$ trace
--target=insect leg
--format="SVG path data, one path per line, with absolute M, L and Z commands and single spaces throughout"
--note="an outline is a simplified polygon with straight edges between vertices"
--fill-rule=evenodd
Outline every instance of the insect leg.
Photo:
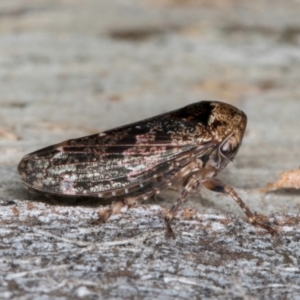
M 170 165 L 170 170 L 164 174 L 157 176 L 150 181 L 145 185 L 139 194 L 135 195 L 128 196 L 124 198 L 124 202 L 129 205 L 136 202 L 140 201 L 144 201 L 150 198 L 159 194 L 163 190 L 169 187 L 173 184 L 181 180 L 185 177 L 192 173 L 197 172 L 201 168 L 202 164 L 201 160 L 197 160 L 191 162 L 183 167 L 175 165 L 177 164 Z
M 232 187 L 225 184 L 215 179 L 211 179 L 200 183 L 202 185 L 208 189 L 217 192 L 226 193 L 230 195 L 241 208 L 243 210 L 247 217 L 250 223 L 256 226 L 259 226 L 264 229 L 268 231 L 272 234 L 277 234 L 276 230 L 269 226 L 259 221 L 260 217 L 253 214 L 248 207 L 242 200 L 237 193 Z
M 156 196 L 163 190 L 169 187 L 172 183 L 177 182 L 175 178 L 178 171 L 174 170 L 173 171 L 158 177 L 147 185 L 146 183 L 144 187 L 142 188 L 138 194 L 125 197 L 123 201 L 126 205 L 130 206 L 135 203 L 145 201 L 154 196 Z
M 191 175 L 191 176 L 188 181 L 176 202 L 171 208 L 166 215 L 164 219 L 167 231 L 166 236 L 168 238 L 175 238 L 175 236 L 172 229 L 170 224 L 180 205 L 184 202 L 187 195 L 191 190 L 196 188 L 199 184 L 199 180 L 198 180 L 196 175 Z
M 196 172 L 201 168 L 202 164 L 202 160 L 197 160 L 191 162 L 184 167 L 179 170 L 179 167 L 173 168 L 167 173 L 162 176 L 162 181 L 152 185 L 152 186 L 145 187 L 145 191 L 139 195 L 133 196 L 129 196 L 124 198 L 124 202 L 129 206 L 133 204 L 138 201 L 144 200 L 144 201 L 151 197 L 159 194 L 159 192 L 169 187 L 173 184 L 181 180 L 185 177 Z M 199 181 L 196 175 L 191 175 L 180 196 L 174 206 L 172 206 L 168 213 L 165 216 L 165 223 L 167 228 L 167 232 L 166 236 L 174 238 L 174 234 L 170 225 L 170 222 L 173 218 L 182 202 L 184 202 L 186 196 L 190 190 L 195 188 L 199 186 Z

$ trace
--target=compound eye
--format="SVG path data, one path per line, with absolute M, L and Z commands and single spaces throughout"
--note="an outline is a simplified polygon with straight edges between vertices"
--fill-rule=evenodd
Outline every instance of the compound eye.
M 222 155 L 230 159 L 234 158 L 238 150 L 240 145 L 239 140 L 237 135 L 232 135 L 226 140 L 222 143 L 219 149 Z

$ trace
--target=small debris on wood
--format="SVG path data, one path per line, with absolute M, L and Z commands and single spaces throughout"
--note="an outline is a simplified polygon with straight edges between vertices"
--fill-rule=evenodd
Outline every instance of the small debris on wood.
M 278 190 L 281 189 L 300 189 L 300 169 L 294 169 L 296 170 L 291 170 L 280 173 L 280 176 L 278 180 L 272 183 L 268 183 L 266 187 L 265 187 L 259 190 L 264 193 L 265 193 Z

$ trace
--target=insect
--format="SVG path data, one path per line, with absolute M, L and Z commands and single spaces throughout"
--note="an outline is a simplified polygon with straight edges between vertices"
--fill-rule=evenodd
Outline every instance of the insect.
M 57 195 L 80 196 L 92 196 L 104 199 L 116 197 L 121 198 L 125 201 L 133 200 L 142 201 L 158 194 L 164 189 L 177 182 L 183 182 L 184 186 L 179 198 L 164 217 L 168 236 L 174 236 L 170 223 L 182 203 L 190 191 L 199 187 L 203 187 L 216 192 L 227 193 L 232 197 L 245 213 L 250 223 L 263 228 L 271 233 L 275 233 L 274 229 L 266 224 L 256 215 L 252 213 L 233 188 L 219 181 L 214 177 L 235 157 L 241 144 L 247 121 L 246 115 L 235 107 L 225 103 L 214 101 L 201 101 L 167 113 L 100 133 L 59 143 L 26 155 L 19 164 L 18 169 L 23 181 L 28 187 L 38 191 Z

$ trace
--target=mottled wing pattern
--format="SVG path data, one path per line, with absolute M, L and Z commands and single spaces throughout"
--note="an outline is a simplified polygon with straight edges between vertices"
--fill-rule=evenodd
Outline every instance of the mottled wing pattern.
M 48 193 L 79 196 L 94 196 L 105 198 L 130 194 L 153 182 L 157 177 L 161 178 L 172 170 L 180 169 L 196 157 L 202 156 L 211 151 L 213 145 L 210 136 L 206 131 L 205 126 L 200 125 L 205 111 L 202 112 L 202 116 L 194 116 L 188 111 L 182 109 L 98 134 L 71 140 L 45 148 L 25 156 L 19 165 L 19 171 L 24 182 L 31 188 Z M 198 139 L 202 139 L 200 145 Z

